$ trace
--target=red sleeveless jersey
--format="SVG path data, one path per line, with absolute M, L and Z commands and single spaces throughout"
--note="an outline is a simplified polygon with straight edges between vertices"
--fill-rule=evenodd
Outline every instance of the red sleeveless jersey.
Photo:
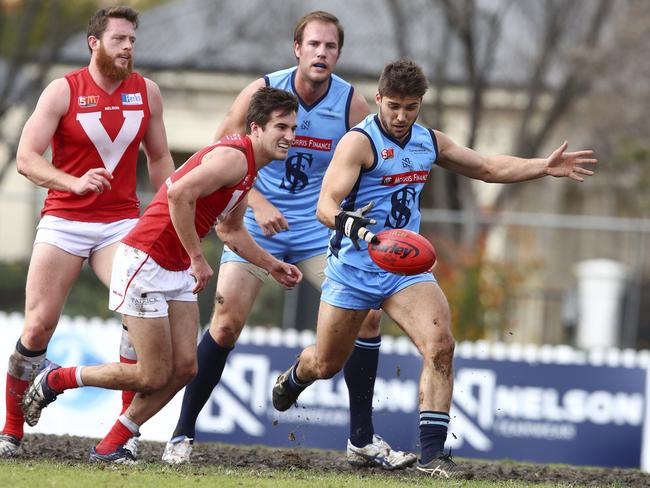
M 231 135 L 221 139 L 216 143 L 206 147 L 193 155 L 167 179 L 166 184 L 161 187 L 134 228 L 123 238 L 122 242 L 147 253 L 162 267 L 171 271 L 181 271 L 190 268 L 190 258 L 179 239 L 170 217 L 168 201 L 168 189 L 171 185 L 200 164 L 203 156 L 218 146 L 232 147 L 240 150 L 245 154 L 247 162 L 247 174 L 236 184 L 230 187 L 222 188 L 196 201 L 195 226 L 199 238 L 204 238 L 215 224 L 224 219 L 241 201 L 254 184 L 257 173 L 250 137 L 240 135 Z
M 139 146 L 147 128 L 150 116 L 145 79 L 140 75 L 134 72 L 110 95 L 96 85 L 87 67 L 65 75 L 70 88 L 70 102 L 68 110 L 61 119 L 52 140 L 52 162 L 55 167 L 69 174 L 80 177 L 90 169 L 104 167 L 113 174 L 112 188 L 101 193 L 89 192 L 83 195 L 49 189 L 41 215 L 52 215 L 72 220 L 91 222 L 111 222 L 128 218 L 137 218 L 139 214 L 139 203 L 136 193 L 136 168 Z

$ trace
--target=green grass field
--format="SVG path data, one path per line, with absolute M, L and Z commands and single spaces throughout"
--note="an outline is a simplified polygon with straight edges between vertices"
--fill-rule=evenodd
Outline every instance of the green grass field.
M 392 488 L 413 486 L 444 487 L 454 486 L 461 487 L 492 488 L 525 486 L 519 481 L 490 482 L 484 481 L 441 481 L 424 477 L 420 478 L 394 476 L 366 475 L 362 473 L 337 473 L 296 470 L 255 469 L 247 468 L 200 467 L 188 466 L 176 468 L 146 462 L 135 466 L 95 466 L 84 463 L 63 463 L 48 461 L 20 460 L 0 460 L 0 487 L 6 488 L 81 487 L 104 488 L 119 488 L 252 487 L 276 487 L 283 488 L 306 487 L 335 487 L 342 486 Z M 534 484 L 539 487 L 580 486 L 575 484 Z
M 305 487 L 335 487 L 342 486 L 384 488 L 416 486 L 439 487 L 445 486 L 495 488 L 531 486 L 540 487 L 650 487 L 650 475 L 637 469 L 570 466 L 558 464 L 539 464 L 505 460 L 498 461 L 463 458 L 454 458 L 460 468 L 460 477 L 452 480 L 442 480 L 424 476 L 414 468 L 397 471 L 386 471 L 377 466 L 356 468 L 346 463 L 344 452 L 300 447 L 280 448 L 257 445 L 252 446 L 202 442 L 196 444 L 192 453 L 192 464 L 171 468 L 159 459 L 165 446 L 163 442 L 142 441 L 139 450 L 140 463 L 134 466 L 97 465 L 88 463 L 88 451 L 98 440 L 84 437 L 29 434 L 24 439 L 19 458 L 0 459 L 0 488 L 83 487 L 97 488 L 112 487 L 163 488 L 214 487 L 277 487 L 282 488 Z

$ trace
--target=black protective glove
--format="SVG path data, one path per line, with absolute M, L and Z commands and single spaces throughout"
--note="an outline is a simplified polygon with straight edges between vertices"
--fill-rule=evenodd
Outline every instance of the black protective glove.
M 363 217 L 374 205 L 373 200 L 363 207 L 354 211 L 341 211 L 335 218 L 335 228 L 351 239 L 354 246 L 357 250 L 361 250 L 358 241 L 360 238 L 370 243 L 376 244 L 380 242 L 375 235 L 365 227 L 375 224 L 376 220 Z

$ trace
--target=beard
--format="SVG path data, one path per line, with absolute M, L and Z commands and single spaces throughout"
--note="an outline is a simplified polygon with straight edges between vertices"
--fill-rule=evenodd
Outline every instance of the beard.
M 393 133 L 393 129 L 391 125 L 389 120 L 383 116 L 381 109 L 379 106 L 378 112 L 378 116 L 382 127 L 384 131 L 394 138 L 399 139 L 405 137 L 411 130 L 414 124 L 417 119 L 417 115 L 413 122 L 411 122 L 407 129 L 402 136 L 398 137 Z
M 118 81 L 122 81 L 129 77 L 132 72 L 133 66 L 133 59 L 130 58 L 126 67 L 122 67 L 116 66 L 114 58 L 109 55 L 101 44 L 100 45 L 96 57 L 97 66 L 101 74 L 112 80 Z

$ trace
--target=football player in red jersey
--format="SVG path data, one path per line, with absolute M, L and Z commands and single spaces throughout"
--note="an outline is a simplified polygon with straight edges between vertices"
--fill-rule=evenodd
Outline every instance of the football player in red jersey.
M 90 460 L 97 462 L 128 463 L 135 461 L 132 453 L 124 447 L 128 439 L 138 434 L 140 426 L 162 408 L 197 373 L 196 344 L 200 316 L 195 297 L 214 273 L 202 253 L 200 242 L 218 222 L 217 233 L 226 244 L 250 262 L 262 268 L 287 288 L 291 288 L 303 278 L 299 269 L 274 257 L 255 243 L 243 223 L 246 195 L 253 186 L 258 169 L 275 159 L 284 159 L 295 137 L 297 100 L 292 94 L 276 88 L 264 87 L 252 97 L 247 116 L 246 135 L 229 135 L 197 152 L 166 181 L 134 228 L 122 241 L 116 252 L 112 272 L 109 308 L 124 315 L 138 358 L 133 366 L 116 363 L 94 366 L 61 368 L 52 364 L 38 374 L 26 392 L 22 404 L 28 425 L 35 425 L 43 409 L 65 390 L 85 386 L 139 391 L 125 413 L 120 416 L 108 434 L 91 452 Z
M 66 298 L 86 259 L 98 278 L 108 287 L 114 253 L 120 240 L 133 227 L 139 215 L 139 204 L 136 194 L 136 165 L 140 143 L 145 147 L 151 184 L 157 190 L 174 169 L 163 122 L 161 93 L 155 83 L 132 71 L 138 12 L 128 7 L 112 7 L 97 11 L 89 22 L 87 38 L 91 56 L 89 65 L 53 81 L 44 89 L 33 113 L 24 126 L 16 157 L 18 171 L 32 182 L 48 190 L 35 240 L 27 278 L 24 329 L 9 360 L 6 387 L 6 420 L 0 436 L 0 458 L 17 455 L 23 435 L 23 416 L 19 405 L 31 372 L 46 365 L 46 349 L 58 322 Z M 52 160 L 45 159 L 44 153 L 51 144 Z M 127 406 L 133 394 L 125 391 L 124 400 Z

